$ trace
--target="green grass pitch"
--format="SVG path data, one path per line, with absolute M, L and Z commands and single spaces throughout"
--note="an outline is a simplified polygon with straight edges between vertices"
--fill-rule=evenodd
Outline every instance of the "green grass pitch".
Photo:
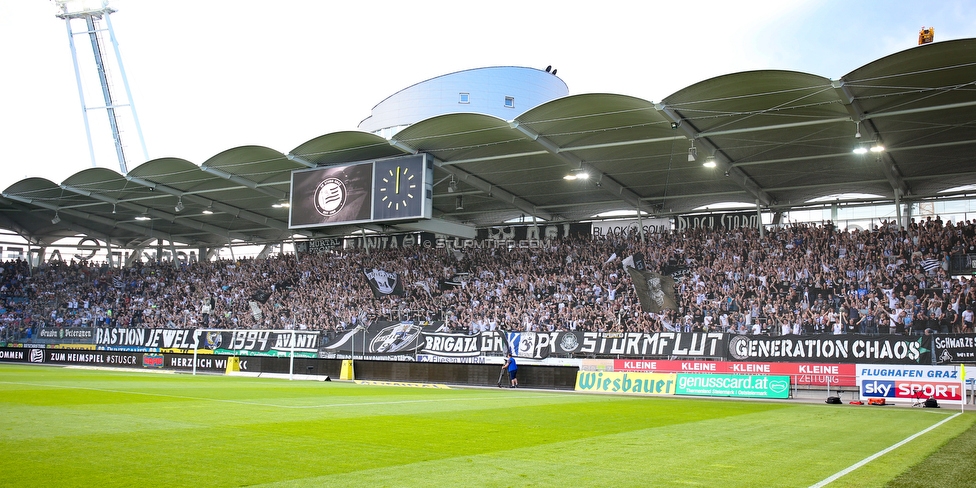
M 0 486 L 214 486 L 500 486 L 612 486 L 809 487 L 959 412 L 958 408 L 924 409 L 754 401 L 617 396 L 504 389 L 430 389 L 235 377 L 74 369 L 2 364 L 0 368 Z M 957 417 L 839 478 L 826 486 L 974 486 L 932 483 L 933 478 L 973 483 L 974 414 Z

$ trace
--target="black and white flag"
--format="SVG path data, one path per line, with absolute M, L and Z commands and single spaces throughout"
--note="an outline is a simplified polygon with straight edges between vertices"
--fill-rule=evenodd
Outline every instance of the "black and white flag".
M 674 310 L 678 309 L 674 293 L 674 280 L 670 277 L 646 270 L 639 270 L 634 267 L 627 267 L 627 272 L 631 277 L 643 311 L 647 312 L 658 313 L 663 309 L 668 308 Z
M 364 269 L 363 272 L 367 279 L 375 298 L 380 298 L 385 296 L 394 295 L 400 296 L 404 295 L 404 291 L 402 283 L 398 274 L 394 272 L 389 272 L 373 268 L 374 269 Z

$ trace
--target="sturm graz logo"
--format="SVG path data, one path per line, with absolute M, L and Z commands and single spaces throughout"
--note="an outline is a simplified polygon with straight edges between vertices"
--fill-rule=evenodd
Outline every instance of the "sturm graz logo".
M 205 343 L 207 349 L 217 349 L 221 347 L 222 341 L 222 335 L 218 332 L 208 332 L 205 337 Z
M 31 349 L 29 356 L 29 362 L 38 363 L 44 362 L 44 351 L 41 349 Z
M 344 206 L 347 194 L 344 184 L 340 179 L 334 178 L 327 178 L 318 185 L 314 193 L 313 197 L 315 209 L 322 215 L 327 217 L 332 216 L 339 212 Z
M 748 351 L 750 340 L 747 336 L 737 335 L 731 338 L 729 344 L 729 353 L 734 359 L 741 360 L 747 359 L 749 356 Z
M 576 334 L 568 333 L 561 338 L 560 342 L 560 346 L 563 351 L 570 352 L 574 352 L 580 345 L 575 335 Z
M 370 352 L 383 353 L 391 353 L 405 350 L 417 345 L 416 342 L 423 328 L 410 322 L 402 322 L 394 326 L 390 326 L 383 329 L 374 337 L 370 344 Z

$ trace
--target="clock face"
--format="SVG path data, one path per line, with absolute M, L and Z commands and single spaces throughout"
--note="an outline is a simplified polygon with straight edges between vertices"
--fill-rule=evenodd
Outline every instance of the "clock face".
M 380 183 L 378 187 L 381 205 L 387 209 L 399 210 L 408 208 L 410 202 L 419 197 L 419 174 L 410 171 L 410 167 L 398 165 L 394 168 L 389 169 L 386 175 L 380 176 Z
M 404 158 L 387 161 L 379 161 L 375 163 L 373 220 L 384 220 L 401 218 L 420 217 L 423 201 L 423 158 Z

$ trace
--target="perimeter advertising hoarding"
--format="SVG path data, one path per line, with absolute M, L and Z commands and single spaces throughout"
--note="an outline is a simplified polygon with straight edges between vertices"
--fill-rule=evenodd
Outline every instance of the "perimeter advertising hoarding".
M 883 398 L 888 402 L 918 402 L 931 397 L 942 403 L 961 404 L 964 392 L 963 380 L 958 366 L 913 366 L 878 364 L 857 364 L 857 378 L 861 398 Z
M 24 362 L 28 359 L 29 349 L 11 348 L 2 347 L 4 348 L 0 348 L 0 361 L 7 362 Z
M 790 388 L 790 377 L 786 376 L 701 374 L 677 374 L 675 395 L 710 396 L 784 399 L 789 398 Z
M 660 373 L 623 373 L 578 371 L 575 389 L 577 391 L 611 393 L 627 393 L 647 395 L 671 395 L 675 394 L 676 375 Z
M 632 371 L 643 371 L 689 373 L 790 375 L 793 385 L 828 386 L 857 386 L 856 375 L 856 366 L 852 364 L 792 363 L 768 363 L 717 361 L 647 360 L 639 359 L 613 359 L 613 372 Z
M 179 354 L 159 354 L 135 352 L 100 351 L 80 351 L 0 348 L 0 361 L 9 361 L 48 364 L 77 365 L 176 370 L 192 370 L 194 365 L 193 355 Z M 228 358 L 221 356 L 203 356 L 196 358 L 196 369 L 208 371 L 222 372 L 226 370 Z M 248 359 L 240 359 L 240 369 L 245 372 L 248 368 Z

